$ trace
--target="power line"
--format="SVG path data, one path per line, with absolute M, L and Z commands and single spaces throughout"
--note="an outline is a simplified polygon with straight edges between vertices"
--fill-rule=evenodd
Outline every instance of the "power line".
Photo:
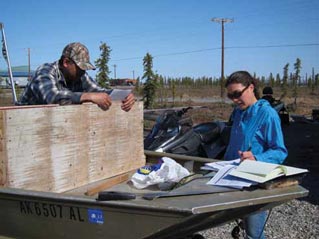
M 226 50 L 226 48 L 229 49 L 244 49 L 261 48 L 272 48 L 287 47 L 291 47 L 308 46 L 318 46 L 319 44 L 319 43 L 306 43 L 302 44 L 288 44 L 272 45 L 268 45 L 262 46 L 264 45 L 250 46 L 239 46 L 229 47 L 225 47 Z
M 302 43 L 300 44 L 288 44 L 270 45 L 266 45 L 246 46 L 235 46 L 223 47 L 226 49 L 254 49 L 271 48 L 275 48 L 294 47 L 304 47 L 319 46 L 319 43 Z M 194 53 L 211 51 L 218 50 L 222 49 L 220 48 L 222 47 L 216 47 L 214 48 L 207 48 L 195 50 L 178 52 L 167 53 L 161 54 L 157 54 L 153 56 L 154 58 L 157 57 L 169 56 L 178 55 L 190 54 Z M 119 61 L 134 60 L 143 58 L 145 56 L 135 56 L 137 57 L 123 58 L 119 59 L 115 59 L 112 61 Z

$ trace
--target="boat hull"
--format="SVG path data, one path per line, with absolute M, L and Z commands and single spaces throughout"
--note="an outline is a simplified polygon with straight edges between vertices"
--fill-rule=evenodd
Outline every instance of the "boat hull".
M 187 236 L 199 231 L 220 225 L 234 219 L 243 217 L 251 213 L 273 207 L 295 198 L 306 196 L 308 191 L 299 185 L 285 188 L 268 190 L 260 189 L 249 191 L 234 191 L 209 194 L 191 195 L 157 198 L 153 200 L 146 200 L 140 197 L 133 200 L 117 201 L 98 201 L 93 197 L 31 191 L 27 190 L 4 188 L 0 189 L 0 235 L 15 238 L 122 238 L 175 238 Z

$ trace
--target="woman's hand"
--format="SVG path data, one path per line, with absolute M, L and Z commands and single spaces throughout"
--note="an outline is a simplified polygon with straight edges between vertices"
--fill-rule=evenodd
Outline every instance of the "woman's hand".
M 246 160 L 256 160 L 252 152 L 250 151 L 238 151 L 241 161 Z

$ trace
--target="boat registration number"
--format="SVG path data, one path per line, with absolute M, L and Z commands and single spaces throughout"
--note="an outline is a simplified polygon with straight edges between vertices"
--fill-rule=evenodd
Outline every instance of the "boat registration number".
M 21 201 L 19 202 L 20 206 L 20 213 L 26 215 L 32 215 L 42 217 L 71 220 L 81 222 L 85 222 L 85 218 L 79 207 L 73 206 L 63 206 L 59 204 L 44 203 L 40 202 L 28 201 Z

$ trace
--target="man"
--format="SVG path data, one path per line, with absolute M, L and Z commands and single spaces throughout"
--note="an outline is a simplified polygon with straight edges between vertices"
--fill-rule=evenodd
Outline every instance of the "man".
M 77 42 L 68 44 L 64 49 L 60 60 L 53 63 L 48 63 L 44 64 L 37 69 L 34 76 L 25 89 L 20 99 L 20 103 L 24 105 L 47 104 L 58 104 L 62 105 L 71 104 L 80 104 L 86 102 L 91 102 L 98 105 L 101 109 L 106 110 L 111 106 L 112 102 L 111 98 L 109 95 L 112 90 L 108 90 L 101 87 L 85 72 L 88 70 L 95 70 L 95 66 L 91 64 L 88 49 L 83 44 Z M 130 111 L 135 101 L 134 96 L 131 92 L 122 102 L 121 108 L 125 111 Z
M 273 91 L 271 87 L 269 86 L 267 86 L 263 88 L 263 93 L 262 91 L 263 95 L 262 98 L 268 101 L 269 101 L 270 104 L 273 104 L 275 102 L 275 98 L 273 96 Z

